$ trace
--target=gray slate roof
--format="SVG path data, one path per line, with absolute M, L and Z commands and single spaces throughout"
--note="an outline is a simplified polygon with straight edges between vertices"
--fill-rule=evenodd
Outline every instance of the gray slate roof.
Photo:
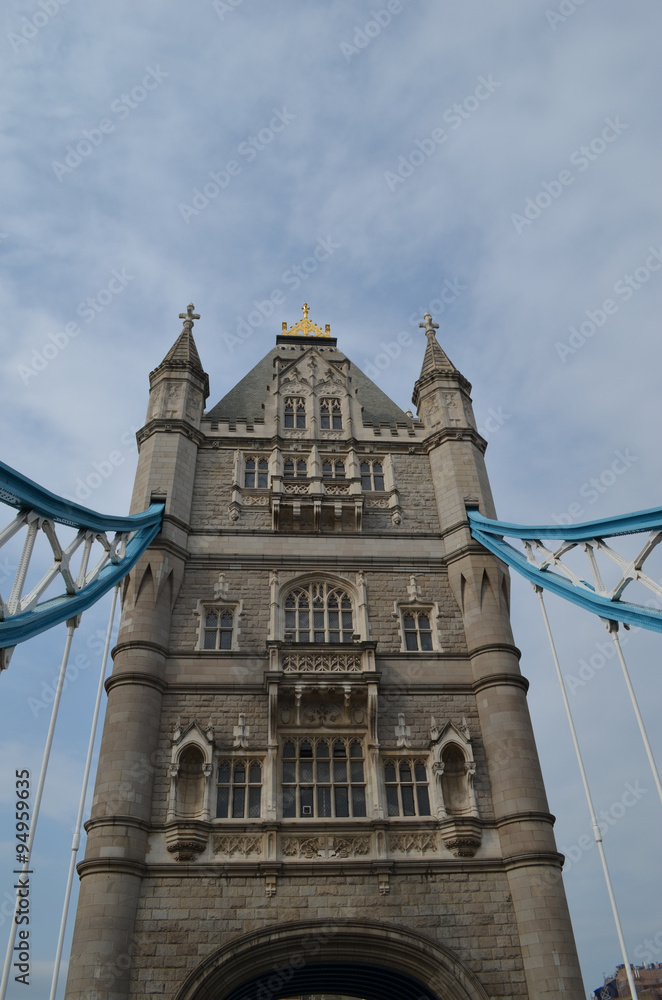
M 210 410 L 205 414 L 205 419 L 235 422 L 239 420 L 255 421 L 264 417 L 263 404 L 267 397 L 269 384 L 273 378 L 273 361 L 276 356 L 283 358 L 283 352 L 276 346 L 225 396 Z M 364 424 L 371 423 L 377 427 L 381 422 L 389 425 L 402 424 L 413 427 L 414 420 L 403 411 L 343 353 L 336 349 L 331 357 L 324 360 L 349 360 L 353 389 L 358 390 L 357 397 L 362 408 Z M 300 361 L 304 354 L 297 354 L 296 361 Z

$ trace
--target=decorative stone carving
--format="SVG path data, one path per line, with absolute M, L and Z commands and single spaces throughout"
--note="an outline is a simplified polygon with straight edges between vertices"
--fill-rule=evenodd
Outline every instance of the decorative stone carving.
M 479 821 L 470 817 L 456 817 L 447 819 L 441 826 L 441 833 L 444 844 L 453 854 L 457 858 L 472 858 L 480 846 L 482 839 L 482 828 Z
M 411 728 L 405 724 L 405 715 L 401 712 L 398 716 L 398 725 L 394 727 L 397 740 L 397 748 L 411 747 Z
M 282 668 L 284 672 L 361 672 L 361 653 L 284 653 L 282 659 Z
M 325 484 L 325 493 L 330 496 L 337 496 L 348 495 L 350 492 L 350 484 L 346 484 L 342 485 L 338 484 Z
M 269 495 L 258 495 L 254 496 L 250 495 L 244 495 L 242 498 L 242 504 L 245 506 L 269 506 Z
M 233 727 L 233 746 L 236 748 L 242 748 L 246 749 L 248 746 L 248 739 L 250 732 L 250 728 L 246 723 L 246 716 L 242 712 L 239 717 L 237 726 Z
M 372 508 L 389 509 L 389 500 L 386 498 L 377 498 L 375 499 L 366 499 L 365 504 L 366 508 Z
M 355 857 L 364 857 L 370 855 L 370 835 L 359 836 L 301 837 L 287 837 L 283 839 L 282 846 L 283 857 L 292 858 L 304 858 L 308 860 L 323 858 L 340 860 Z
M 186 822 L 182 821 L 166 825 L 166 850 L 173 855 L 177 862 L 189 862 L 197 860 L 198 855 L 204 851 L 207 844 L 209 828 L 207 824 L 194 821 Z
M 305 707 L 303 711 L 303 721 L 308 725 L 312 727 L 334 725 L 342 723 L 343 719 L 343 713 L 340 705 L 320 702 L 310 704 Z
M 253 854 L 260 854 L 262 851 L 262 836 L 239 835 L 222 835 L 213 837 L 213 854 L 224 854 L 230 857 L 236 855 L 240 855 L 246 857 Z
M 434 852 L 438 852 L 438 845 L 435 833 L 404 833 L 389 837 L 389 851 L 407 854 L 413 853 L 424 854 L 429 851 Z
M 370 836 L 357 836 L 355 837 L 336 837 L 332 838 L 332 849 L 330 857 L 345 858 L 370 855 Z
M 282 849 L 282 853 L 284 857 L 303 857 L 307 859 L 312 859 L 324 856 L 324 842 L 323 838 L 312 838 L 288 837 L 283 840 Z
M 285 482 L 283 485 L 283 492 L 287 495 L 307 495 L 309 491 L 309 487 L 308 484 L 300 483 L 295 483 Z

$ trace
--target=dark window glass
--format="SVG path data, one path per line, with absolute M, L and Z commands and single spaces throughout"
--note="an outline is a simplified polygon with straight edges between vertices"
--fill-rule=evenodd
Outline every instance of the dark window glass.
M 321 786 L 317 788 L 318 796 L 318 816 L 323 817 L 331 817 L 331 790 L 330 786 Z
M 306 740 L 300 744 L 300 752 L 299 754 L 300 758 L 312 758 L 313 755 L 311 743 Z
M 385 779 L 387 783 L 393 783 L 397 780 L 396 776 L 396 772 L 395 768 L 393 764 L 389 762 L 385 766 Z
M 317 778 L 318 782 L 330 782 L 330 763 L 327 761 L 318 761 L 317 766 Z
M 232 631 L 222 630 L 220 634 L 220 650 L 231 650 L 232 646 Z
M 329 758 L 329 749 L 328 745 L 326 741 L 320 741 L 317 746 L 316 755 L 319 758 Z
M 249 787 L 249 807 L 248 814 L 249 818 L 260 818 L 260 809 L 261 789 L 256 787 Z
M 296 415 L 296 427 L 299 429 L 305 428 L 306 424 L 305 417 L 305 407 L 303 403 L 299 403 L 297 406 Z
M 216 630 L 210 631 L 205 629 L 204 638 L 204 649 L 216 649 Z
M 384 477 L 380 475 L 374 475 L 374 487 L 375 491 L 384 491 Z
M 411 785 L 402 785 L 401 789 L 403 808 L 403 816 L 411 816 L 415 815 L 413 788 Z
M 427 776 L 425 767 L 422 762 L 419 761 L 415 763 L 414 771 L 416 782 L 423 782 L 427 781 Z
M 283 752 L 283 756 L 287 758 L 294 758 L 296 755 L 295 746 L 291 741 L 287 741 L 284 746 Z
M 347 781 L 347 765 L 346 761 L 339 761 L 335 760 L 334 763 L 334 779 L 337 783 L 338 781 L 345 782 Z
M 284 463 L 284 478 L 293 478 L 294 474 L 294 465 L 293 461 L 288 459 Z
M 349 809 L 348 790 L 346 786 L 335 787 L 335 811 L 337 817 L 349 817 Z
M 397 787 L 394 785 L 387 785 L 386 789 L 387 805 L 388 816 L 399 816 L 399 808 Z
M 300 459 L 297 463 L 297 478 L 307 478 L 307 463 Z
M 422 651 L 431 651 L 433 648 L 431 632 L 420 631 L 420 642 Z
M 283 781 L 287 783 L 296 781 L 296 765 L 294 761 L 283 761 Z
M 323 474 L 323 478 L 332 478 L 333 472 L 332 466 L 330 462 L 324 461 L 322 468 Z
M 300 780 L 303 782 L 313 782 L 313 760 L 300 760 Z
M 354 817 L 365 817 L 366 815 L 365 788 L 363 787 L 352 786 L 352 809 Z
M 283 814 L 284 818 L 291 818 L 296 816 L 296 789 L 294 785 L 283 789 Z
M 229 788 L 227 785 L 218 787 L 217 802 L 217 817 L 222 818 L 227 818 L 228 813 L 229 793 Z
M 334 759 L 344 759 L 347 757 L 345 744 L 339 740 L 335 740 L 333 747 L 333 755 Z
M 312 787 L 300 787 L 300 796 L 301 816 L 313 816 L 313 791 Z
M 422 816 L 430 815 L 430 808 L 428 791 L 428 787 L 425 785 L 418 785 L 416 791 L 417 791 L 418 813 Z
M 418 649 L 417 638 L 416 632 L 406 632 L 405 637 L 406 649 L 411 651 L 415 651 Z
M 287 428 L 294 428 L 294 408 L 292 402 L 288 401 L 285 405 L 284 414 L 284 426 Z
M 233 813 L 232 811 L 233 818 L 244 818 L 244 803 L 245 791 L 244 787 L 235 787 L 233 791 Z
M 340 413 L 334 410 L 332 418 L 333 429 L 342 429 L 342 417 Z
M 337 462 L 335 468 L 335 472 L 336 478 L 341 479 L 345 479 L 345 467 L 343 462 Z
M 363 782 L 364 778 L 363 761 L 351 761 L 350 773 L 352 782 Z
M 261 783 L 261 768 L 259 764 L 255 763 L 250 765 L 249 780 L 252 783 Z
M 356 741 L 352 741 L 350 748 L 350 758 L 362 758 L 363 754 L 361 745 Z

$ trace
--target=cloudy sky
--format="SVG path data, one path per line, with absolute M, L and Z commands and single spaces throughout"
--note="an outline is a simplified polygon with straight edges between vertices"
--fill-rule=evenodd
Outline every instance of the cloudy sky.
M 83 4 L 80 0 L 9 0 L 2 13 L 4 152 L 0 184 L 2 460 L 52 490 L 110 514 L 127 511 L 136 459 L 133 435 L 144 419 L 149 371 L 159 363 L 182 327 L 178 315 L 191 300 L 202 316 L 194 331 L 216 402 L 271 346 L 282 321 L 296 322 L 305 298 L 315 322 L 330 323 L 340 347 L 406 409 L 425 349 L 417 321 L 428 308 L 436 316 L 441 344 L 472 383 L 476 417 L 489 442 L 488 465 L 500 517 L 523 524 L 586 520 L 659 505 L 659 317 L 662 305 L 662 225 L 659 176 L 660 10 L 658 0 L 553 0 L 404 0 L 386 5 L 348 0 L 305 3 L 288 0 L 172 0 Z M 662 959 L 659 865 L 660 807 L 617 667 L 599 649 L 607 637 L 601 625 L 550 598 L 549 605 L 597 807 L 614 817 L 605 841 L 632 960 Z M 578 848 L 590 825 L 537 606 L 527 584 L 515 581 L 514 619 L 559 844 L 573 858 L 565 879 L 588 991 L 621 961 L 595 848 Z M 103 627 L 106 608 L 97 608 L 82 624 L 75 648 L 90 661 L 66 694 L 37 849 L 34 995 L 44 996 L 76 802 L 92 696 L 95 631 Z M 3 678 L 0 801 L 10 809 L 14 767 L 38 767 L 48 713 L 37 704 L 57 671 L 64 629 L 19 649 Z M 662 756 L 658 637 L 631 634 L 625 649 L 657 754 Z M 2 826 L 0 896 L 10 884 L 12 827 Z M 103 481 L 95 471 L 118 450 L 122 460 Z M 620 806 L 629 783 L 642 790 L 630 808 Z M 658 934 L 657 953 L 646 953 L 645 940 Z

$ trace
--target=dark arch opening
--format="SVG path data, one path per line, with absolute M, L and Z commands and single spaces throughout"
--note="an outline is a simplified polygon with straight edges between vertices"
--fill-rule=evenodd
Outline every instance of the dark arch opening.
M 291 967 L 265 975 L 258 975 L 224 996 L 222 1000 L 279 1000 L 311 994 L 333 994 L 337 996 L 354 997 L 360 1000 L 439 1000 L 439 998 L 414 979 L 403 973 L 373 965 L 345 962 L 309 963 L 295 970 Z

